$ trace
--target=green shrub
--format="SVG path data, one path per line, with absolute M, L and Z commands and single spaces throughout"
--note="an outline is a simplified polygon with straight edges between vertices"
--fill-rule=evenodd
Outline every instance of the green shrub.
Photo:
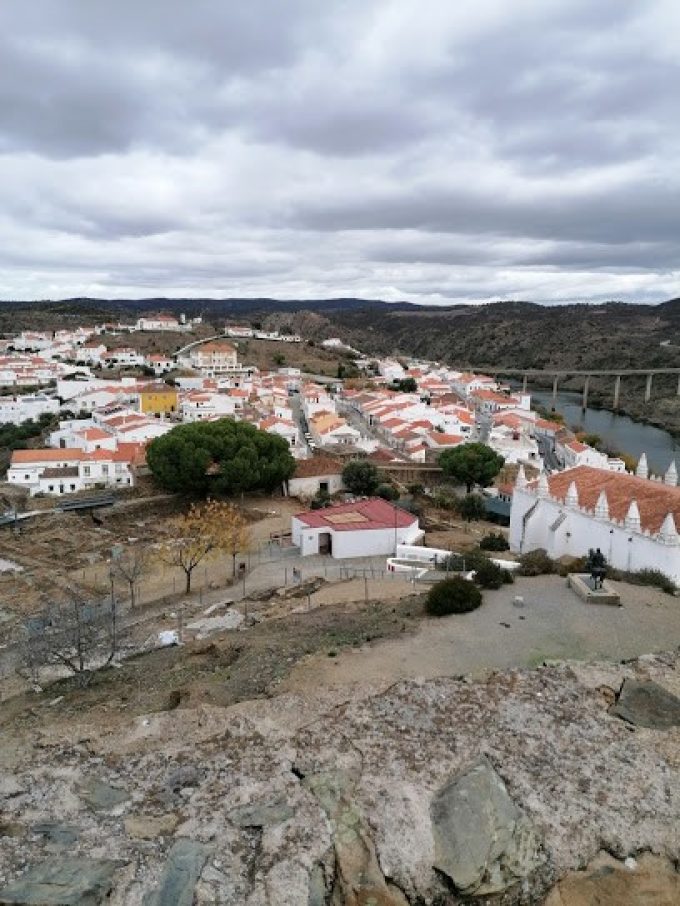
M 675 594 L 676 587 L 672 580 L 659 570 L 653 569 L 643 569 L 636 572 L 618 574 L 622 580 L 631 584 L 656 587 L 668 594 Z
M 507 572 L 487 558 L 485 561 L 481 561 L 475 569 L 474 582 L 483 588 L 488 589 L 499 589 L 504 583 L 503 573 Z
M 465 571 L 482 569 L 490 562 L 488 555 L 479 550 L 471 550 L 460 555 L 464 563 L 464 567 Z
M 310 501 L 310 509 L 314 510 L 328 507 L 331 503 L 331 498 L 328 492 L 326 491 L 319 490 L 314 498 Z
M 457 510 L 459 505 L 459 498 L 453 492 L 442 490 L 438 490 L 433 497 L 433 503 L 436 508 L 447 510 Z
M 554 561 L 550 558 L 544 549 L 538 549 L 522 555 L 519 559 L 520 564 L 519 571 L 520 575 L 529 576 L 534 576 L 554 573 L 556 569 Z
M 408 492 L 412 495 L 419 495 L 423 493 L 424 487 L 422 483 L 412 483 L 407 486 Z
M 482 602 L 482 594 L 475 584 L 460 577 L 456 576 L 437 583 L 431 587 L 426 600 L 426 610 L 430 615 L 437 616 L 469 612 L 478 608 Z
M 382 483 L 377 487 L 376 492 L 377 496 L 388 501 L 396 501 L 399 497 L 399 493 L 395 487 L 387 483 Z
M 492 532 L 482 538 L 479 544 L 480 549 L 491 551 L 505 551 L 509 550 L 509 544 L 506 538 L 501 532 L 495 533 Z

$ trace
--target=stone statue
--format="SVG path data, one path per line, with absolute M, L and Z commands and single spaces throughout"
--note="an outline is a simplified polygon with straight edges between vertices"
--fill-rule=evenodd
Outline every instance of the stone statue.
M 589 550 L 586 566 L 590 573 L 593 590 L 602 589 L 604 580 L 606 576 L 606 559 L 598 547 L 596 550 L 590 549 Z

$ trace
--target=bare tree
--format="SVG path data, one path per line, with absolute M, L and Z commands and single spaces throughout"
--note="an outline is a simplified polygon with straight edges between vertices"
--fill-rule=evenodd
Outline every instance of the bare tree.
M 128 584 L 130 593 L 130 602 L 131 610 L 135 608 L 137 601 L 136 587 L 142 576 L 148 572 L 150 565 L 149 549 L 142 545 L 133 545 L 123 550 L 111 560 L 111 574 L 118 577 Z
M 41 666 L 64 666 L 76 676 L 81 687 L 87 687 L 96 668 L 110 664 L 119 649 L 120 641 L 116 597 L 99 602 L 86 601 L 71 589 L 67 600 L 63 602 L 52 602 L 37 616 L 28 621 L 25 627 L 27 637 L 24 654 L 24 661 L 36 681 Z

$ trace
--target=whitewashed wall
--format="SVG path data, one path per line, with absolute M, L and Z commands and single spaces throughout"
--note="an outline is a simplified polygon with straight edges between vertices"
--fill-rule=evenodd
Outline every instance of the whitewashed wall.
M 516 488 L 513 496 L 509 538 L 511 549 L 518 554 L 544 547 L 551 557 L 571 556 L 578 557 L 586 555 L 591 548 L 599 548 L 611 566 L 623 570 L 657 569 L 680 585 L 680 546 L 665 544 L 656 538 L 584 512 L 578 509 L 548 498 L 538 498 L 535 494 Z M 536 509 L 523 527 L 523 517 L 538 500 Z M 561 515 L 565 516 L 558 526 L 554 527 Z

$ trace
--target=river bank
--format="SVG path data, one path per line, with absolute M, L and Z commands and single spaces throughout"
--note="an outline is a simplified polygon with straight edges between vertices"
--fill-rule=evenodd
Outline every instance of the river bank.
M 582 395 L 576 391 L 559 391 L 554 402 L 555 410 L 562 415 L 567 425 L 576 430 L 598 435 L 607 447 L 637 459 L 645 452 L 651 470 L 657 474 L 664 474 L 673 459 L 680 458 L 680 443 L 669 431 L 621 412 L 616 413 L 601 405 L 600 400 L 596 400 L 583 412 L 581 406 Z M 532 401 L 548 410 L 553 406 L 552 392 L 547 390 L 532 391 Z

